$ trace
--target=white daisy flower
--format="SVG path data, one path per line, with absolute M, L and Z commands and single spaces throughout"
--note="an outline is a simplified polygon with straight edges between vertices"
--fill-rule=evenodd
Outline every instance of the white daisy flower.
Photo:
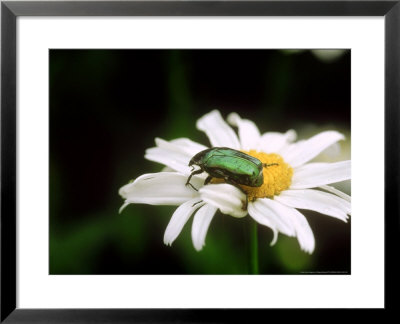
M 263 167 L 264 183 L 259 187 L 240 186 L 241 190 L 230 184 L 225 183 L 220 179 L 213 179 L 210 184 L 204 185 L 207 174 L 194 175 L 190 182 L 193 186 L 185 185 L 192 170 L 188 165 L 192 157 L 208 147 L 185 138 L 168 141 L 156 138 L 156 146 L 146 150 L 145 158 L 165 165 L 164 172 L 145 174 L 120 189 L 119 193 L 126 200 L 120 211 L 129 204 L 138 203 L 156 205 L 172 205 L 179 206 L 173 214 L 164 234 L 164 244 L 171 245 L 178 236 L 189 219 L 194 214 L 191 234 L 195 249 L 199 251 L 205 244 L 206 235 L 211 222 L 217 210 L 234 217 L 244 217 L 248 215 L 260 224 L 269 227 L 274 234 L 271 246 L 277 241 L 278 233 L 297 238 L 301 249 L 309 253 L 314 252 L 315 242 L 313 233 L 306 219 L 298 209 L 311 210 L 346 222 L 351 211 L 350 196 L 328 185 L 334 183 L 351 179 L 351 161 L 346 161 L 331 163 L 308 163 L 317 155 L 332 145 L 344 139 L 343 135 L 335 131 L 325 131 L 306 140 L 296 142 L 296 133 L 293 129 L 285 133 L 270 132 L 261 134 L 254 122 L 241 118 L 237 113 L 231 113 L 228 117 L 228 122 L 238 128 L 238 134 L 225 122 L 218 111 L 214 110 L 197 120 L 197 128 L 207 134 L 212 147 L 226 147 L 241 151 L 258 159 L 264 164 L 274 164 L 274 167 Z

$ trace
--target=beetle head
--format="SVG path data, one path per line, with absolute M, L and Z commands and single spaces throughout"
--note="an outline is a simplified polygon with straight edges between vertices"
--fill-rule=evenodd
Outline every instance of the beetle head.
M 193 164 L 197 164 L 195 159 L 193 157 L 189 162 L 188 166 L 191 167 L 189 166 L 193 166 Z
M 202 158 L 204 154 L 204 151 L 202 151 L 193 156 L 188 165 L 188 166 L 199 165 Z
M 258 177 L 253 180 L 252 182 L 252 186 L 255 187 L 259 187 L 264 183 L 263 172 L 261 171 L 258 176 Z

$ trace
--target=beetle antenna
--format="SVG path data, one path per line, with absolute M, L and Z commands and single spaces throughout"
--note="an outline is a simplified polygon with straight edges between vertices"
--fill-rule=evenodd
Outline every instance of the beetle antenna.
M 272 164 L 263 163 L 263 167 L 268 167 L 277 165 L 276 166 L 280 165 L 277 163 L 270 163 Z

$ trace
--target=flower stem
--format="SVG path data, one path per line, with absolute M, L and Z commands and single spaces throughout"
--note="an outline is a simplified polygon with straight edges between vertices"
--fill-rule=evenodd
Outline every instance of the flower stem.
M 257 222 L 253 221 L 252 221 L 250 225 L 250 273 L 253 274 L 259 274 L 258 253 L 258 241 L 257 226 Z

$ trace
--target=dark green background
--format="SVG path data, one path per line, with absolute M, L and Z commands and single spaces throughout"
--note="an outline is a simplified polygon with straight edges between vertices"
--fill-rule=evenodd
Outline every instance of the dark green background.
M 256 122 L 261 131 L 285 131 L 291 128 L 298 130 L 300 137 L 308 137 L 310 130 L 335 129 L 350 133 L 350 51 L 331 62 L 324 62 L 308 51 L 297 53 L 275 50 L 50 50 L 50 274 L 221 274 L 248 273 L 249 217 L 238 219 L 218 213 L 212 221 L 203 251 L 196 252 L 190 239 L 191 219 L 171 248 L 163 244 L 164 231 L 175 208 L 170 206 L 129 205 L 121 215 L 117 212 L 123 202 L 117 190 L 129 181 L 144 173 L 161 171 L 162 166 L 144 159 L 145 149 L 154 146 L 154 137 L 160 137 L 169 140 L 179 137 L 187 137 L 209 146 L 208 138 L 195 128 L 196 119 L 213 109 L 219 109 L 224 116 L 233 111 Z M 317 248 L 311 256 L 301 251 L 296 239 L 280 235 L 276 245 L 271 248 L 272 230 L 259 225 L 259 252 L 260 272 L 274 274 L 316 271 L 350 271 L 350 225 L 330 217 L 310 212 L 304 212 L 315 234 Z

